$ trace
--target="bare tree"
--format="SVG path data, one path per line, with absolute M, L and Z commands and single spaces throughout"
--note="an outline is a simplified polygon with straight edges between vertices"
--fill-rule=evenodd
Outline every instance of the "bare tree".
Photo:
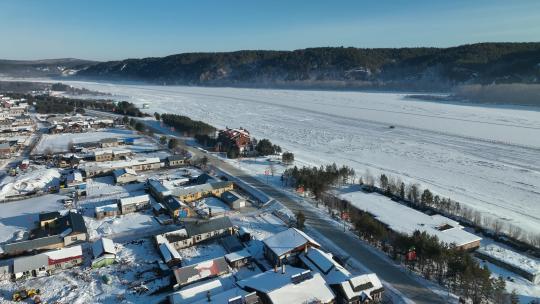
M 498 219 L 495 219 L 495 220 L 492 225 L 492 228 L 496 236 L 499 236 L 501 232 L 504 228 L 504 223 Z
M 513 238 L 517 240 L 519 240 L 523 232 L 521 228 L 515 225 L 509 225 L 509 235 Z

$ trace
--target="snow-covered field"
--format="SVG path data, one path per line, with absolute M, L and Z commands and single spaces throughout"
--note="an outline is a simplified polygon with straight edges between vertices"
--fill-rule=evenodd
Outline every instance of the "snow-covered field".
M 38 216 L 40 212 L 56 211 L 65 209 L 63 205 L 58 201 L 65 198 L 65 196 L 52 194 L 42 196 L 36 197 L 24 200 L 0 204 L 0 243 L 2 242 L 20 240 L 24 238 L 24 234 L 35 227 L 38 220 Z
M 333 162 L 352 166 L 360 173 L 369 168 L 373 174 L 384 172 L 398 176 L 407 181 L 416 181 L 438 193 L 455 199 L 479 210 L 523 227 L 527 231 L 540 233 L 540 112 L 536 109 L 437 103 L 405 99 L 405 94 L 385 93 L 273 90 L 226 88 L 171 87 L 82 82 L 70 82 L 71 85 L 114 94 L 118 99 L 129 100 L 139 105 L 149 102 L 148 112 L 175 112 L 206 121 L 219 127 L 246 127 L 255 137 L 269 139 L 294 152 L 299 159 L 307 163 L 317 164 Z
M 10 196 L 23 195 L 35 191 L 46 190 L 44 189 L 50 186 L 58 186 L 61 173 L 57 170 L 59 169 L 49 168 L 42 166 L 32 165 L 27 169 L 22 171 L 16 176 L 5 176 L 0 182 L 0 200 Z

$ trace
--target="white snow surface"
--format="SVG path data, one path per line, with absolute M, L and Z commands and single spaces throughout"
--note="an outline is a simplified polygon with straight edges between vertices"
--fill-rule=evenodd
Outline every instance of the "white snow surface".
M 530 257 L 524 255 L 501 246 L 494 244 L 490 244 L 480 248 L 478 251 L 483 254 L 504 262 L 508 264 L 532 274 L 540 274 L 540 260 Z
M 135 85 L 83 82 L 67 82 L 71 85 L 114 94 L 119 99 L 131 101 L 140 106 L 144 103 L 149 103 L 148 112 L 173 112 L 208 122 L 218 127 L 246 127 L 256 138 L 267 138 L 296 154 L 297 159 L 317 165 L 334 162 L 351 166 L 360 173 L 369 168 L 374 175 L 383 172 L 400 177 L 406 181 L 417 182 L 437 193 L 451 197 L 482 212 L 502 219 L 535 233 L 540 233 L 540 115 L 537 108 L 468 105 L 418 101 L 404 98 L 406 94 L 382 93 L 253 89 Z

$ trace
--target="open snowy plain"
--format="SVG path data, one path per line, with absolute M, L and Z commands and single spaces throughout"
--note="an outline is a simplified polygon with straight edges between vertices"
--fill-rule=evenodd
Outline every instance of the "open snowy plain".
M 526 231 L 540 234 L 540 109 L 438 103 L 406 99 L 405 94 L 385 93 L 281 90 L 130 85 L 87 82 L 68 82 L 74 86 L 113 94 L 120 100 L 129 100 L 140 106 L 145 103 L 149 104 L 148 112 L 173 112 L 208 122 L 218 127 L 246 127 L 256 138 L 268 138 L 295 154 L 303 162 L 316 165 L 334 162 L 351 166 L 361 173 L 368 169 L 375 175 L 382 172 L 402 178 L 405 182 L 416 182 L 442 195 L 450 197 L 483 212 L 520 226 Z

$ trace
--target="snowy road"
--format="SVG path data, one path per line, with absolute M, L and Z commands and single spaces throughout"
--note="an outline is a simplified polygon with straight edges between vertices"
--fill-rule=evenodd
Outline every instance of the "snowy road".
M 294 152 L 301 161 L 315 165 L 334 162 L 351 166 L 361 173 L 368 169 L 375 174 L 383 172 L 398 176 L 407 182 L 417 182 L 442 195 L 450 197 L 485 213 L 523 227 L 526 231 L 540 233 L 540 114 L 539 109 L 478 106 L 417 101 L 404 98 L 405 94 L 385 93 L 273 90 L 226 88 L 172 87 L 81 82 L 69 82 L 76 86 L 114 94 L 119 99 L 129 100 L 139 105 L 149 103 L 148 112 L 172 112 L 182 114 L 208 122 L 219 127 L 246 127 L 258 138 L 265 137 Z

